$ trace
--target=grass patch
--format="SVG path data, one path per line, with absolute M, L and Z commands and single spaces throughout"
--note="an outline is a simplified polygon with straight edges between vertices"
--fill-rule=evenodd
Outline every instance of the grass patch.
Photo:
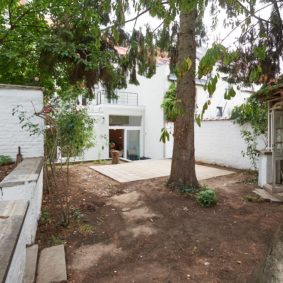
M 265 202 L 265 200 L 258 195 L 256 194 L 248 194 L 242 197 L 242 198 L 244 201 L 258 203 Z
M 94 233 L 94 227 L 92 225 L 85 223 L 80 223 L 79 226 L 78 230 L 80 234 L 81 233 L 83 235 L 89 235 Z
M 50 212 L 48 210 L 43 208 L 41 212 L 40 218 L 39 222 L 41 223 L 39 224 L 50 224 L 52 221 Z
M 12 158 L 10 156 L 4 155 L 0 155 L 0 166 L 5 165 L 12 164 L 13 162 Z
M 64 241 L 58 236 L 52 234 L 51 237 L 50 241 L 52 246 L 54 246 L 64 244 Z

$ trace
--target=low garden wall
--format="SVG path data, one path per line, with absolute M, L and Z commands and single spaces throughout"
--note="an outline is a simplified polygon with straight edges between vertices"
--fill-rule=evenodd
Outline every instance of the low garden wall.
M 26 246 L 33 244 L 36 235 L 37 225 L 40 216 L 43 188 L 43 157 L 29 158 L 23 160 L 0 184 L 1 191 L 0 194 L 0 238 L 5 240 L 0 242 L 0 260 L 1 264 L 0 273 L 0 282 L 10 283 L 21 282 L 23 281 L 26 257 Z
M 0 155 L 10 156 L 14 161 L 18 152 L 18 147 L 20 147 L 23 158 L 43 156 L 44 152 L 44 135 L 30 135 L 30 132 L 26 129 L 22 129 L 19 118 L 20 112 L 23 111 L 26 118 L 30 118 L 30 122 L 31 122 L 39 126 L 39 128 L 43 128 L 44 124 L 44 120 L 36 116 L 34 112 L 40 112 L 43 107 L 43 93 L 41 89 L 37 87 L 20 86 L 10 85 L 4 85 L 0 84 Z M 18 108 L 19 112 L 13 115 L 13 111 Z
M 243 157 L 242 151 L 246 151 L 247 146 L 241 135 L 241 129 L 238 125 L 234 124 L 232 120 L 203 120 L 200 127 L 195 124 L 195 157 L 197 161 L 207 163 L 214 164 L 241 169 L 251 169 L 252 167 L 250 160 L 247 156 Z M 166 158 L 171 158 L 173 149 L 173 139 L 171 135 L 169 142 L 166 145 Z M 257 142 L 258 144 L 258 149 L 260 150 L 265 148 L 264 138 L 258 138 Z M 168 122 L 167 127 L 173 133 L 173 124 Z

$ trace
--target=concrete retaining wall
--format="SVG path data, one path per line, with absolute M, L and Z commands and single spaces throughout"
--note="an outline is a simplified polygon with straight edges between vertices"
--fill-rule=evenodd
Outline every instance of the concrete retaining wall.
M 3 203 L 24 202 L 28 204 L 27 210 L 23 218 L 23 224 L 12 228 L 16 231 L 12 233 L 18 233 L 18 238 L 11 252 L 13 254 L 6 254 L 11 257 L 10 263 L 5 272 L 7 277 L 1 282 L 1 271 L 0 274 L 0 282 L 10 283 L 22 282 L 24 274 L 26 255 L 26 246 L 33 244 L 36 236 L 37 224 L 40 216 L 43 188 L 43 160 L 42 156 L 37 158 L 27 158 L 21 163 L 0 183 L 0 187 L 2 192 L 0 195 L 0 208 L 5 204 Z M 0 238 L 6 236 L 7 231 L 0 231 Z M 13 217 L 15 211 L 11 209 L 9 217 Z M 12 245 L 8 238 L 6 241 L 6 245 Z M 0 245 L 0 253 L 2 252 L 2 248 Z

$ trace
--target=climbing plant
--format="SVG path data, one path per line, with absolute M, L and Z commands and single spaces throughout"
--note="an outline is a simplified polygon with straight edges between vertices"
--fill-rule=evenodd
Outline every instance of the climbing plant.
M 232 112 L 231 117 L 234 121 L 234 122 L 242 127 L 241 131 L 241 135 L 247 146 L 246 150 L 242 152 L 243 156 L 248 156 L 254 170 L 257 170 L 257 163 L 259 155 L 257 139 L 261 136 L 266 144 L 267 136 L 268 110 L 266 104 L 260 101 L 253 96 L 248 99 L 246 103 L 235 107 Z

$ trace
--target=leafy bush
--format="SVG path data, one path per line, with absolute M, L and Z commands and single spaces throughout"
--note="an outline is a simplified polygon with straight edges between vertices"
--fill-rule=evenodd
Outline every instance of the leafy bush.
M 0 166 L 3 165 L 5 165 L 13 163 L 13 161 L 10 156 L 2 155 L 0 155 Z
M 205 188 L 205 189 L 196 194 L 196 199 L 198 204 L 203 207 L 211 207 L 215 205 L 216 205 L 217 201 L 217 196 L 214 190 L 207 188 Z

